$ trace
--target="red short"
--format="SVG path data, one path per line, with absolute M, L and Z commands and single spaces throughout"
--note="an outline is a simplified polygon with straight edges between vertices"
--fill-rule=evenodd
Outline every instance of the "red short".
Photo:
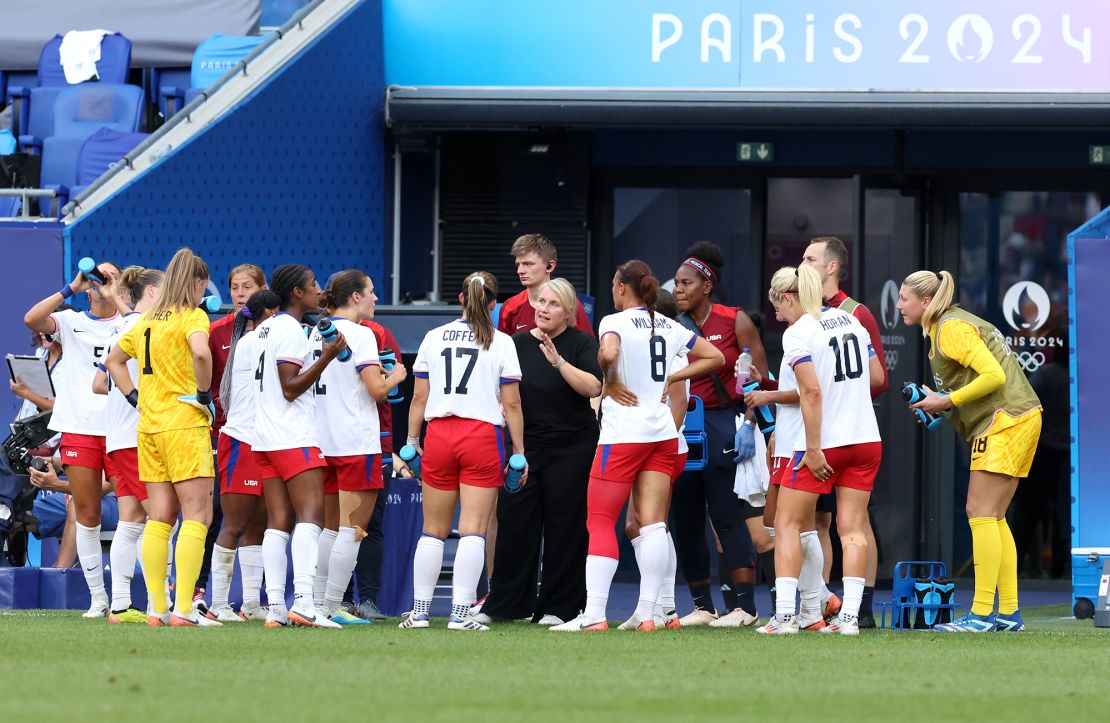
M 279 478 L 286 481 L 303 472 L 313 469 L 326 467 L 326 463 L 322 453 L 318 447 L 303 447 L 284 450 L 262 451 L 252 450 L 256 461 L 261 471 L 263 479 L 270 479 Z
M 324 490 L 325 495 L 336 494 L 340 491 L 355 492 L 380 490 L 384 488 L 384 484 L 380 454 L 333 456 L 325 456 L 326 464 Z
M 679 464 L 679 456 L 676 439 L 655 442 L 604 444 L 598 446 L 589 477 L 616 482 L 633 483 L 641 471 L 655 471 L 663 473 L 674 479 L 676 469 L 680 472 L 685 463 Z
M 506 463 L 506 454 L 502 429 L 487 422 L 462 417 L 444 417 L 431 420 L 428 424 L 423 448 L 425 453 L 421 461 L 422 481 L 437 489 L 456 490 L 460 484 L 477 487 L 491 488 L 500 487 L 504 482 L 504 470 Z
M 87 435 L 70 433 L 62 433 L 59 451 L 63 466 L 74 466 L 92 469 L 98 471 L 104 471 L 106 460 L 106 438 L 102 436 Z
M 134 496 L 141 502 L 147 499 L 147 493 L 146 484 L 140 480 L 138 470 L 138 459 L 137 448 L 120 449 L 107 453 L 106 458 L 105 473 L 109 478 L 114 477 L 117 497 Z
M 781 457 L 774 457 L 772 460 L 772 467 L 770 471 L 770 485 L 781 485 L 784 479 L 789 475 L 792 468 L 791 462 L 791 458 Z
M 671 473 L 671 482 L 672 488 L 679 476 L 683 473 L 688 457 L 688 452 L 677 453 L 677 457 L 674 468 Z
M 247 443 L 235 439 L 226 434 L 219 434 L 217 444 L 217 471 L 221 494 L 241 494 L 261 497 L 263 491 L 262 481 L 266 476 L 256 454 Z
M 866 491 L 873 490 L 874 479 L 881 463 L 882 447 L 880 442 L 871 442 L 823 450 L 827 463 L 834 471 L 827 481 L 823 482 L 815 478 L 805 465 L 796 471 L 790 470 L 782 479 L 781 484 L 787 487 L 817 494 L 828 494 L 837 486 Z M 792 468 L 798 464 L 803 456 L 803 452 L 796 452 L 790 463 Z

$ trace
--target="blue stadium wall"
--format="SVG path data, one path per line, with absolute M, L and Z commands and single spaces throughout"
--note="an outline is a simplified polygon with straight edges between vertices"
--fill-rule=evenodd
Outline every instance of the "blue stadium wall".
M 269 273 L 281 263 L 304 263 L 314 270 L 322 286 L 330 274 L 346 268 L 360 268 L 369 273 L 384 293 L 385 230 L 384 77 L 380 0 L 365 0 L 229 113 L 88 214 L 64 230 L 65 278 L 74 274 L 76 261 L 84 256 L 163 268 L 178 246 L 188 245 L 208 262 L 215 287 L 226 301 L 226 275 L 238 263 L 253 262 Z

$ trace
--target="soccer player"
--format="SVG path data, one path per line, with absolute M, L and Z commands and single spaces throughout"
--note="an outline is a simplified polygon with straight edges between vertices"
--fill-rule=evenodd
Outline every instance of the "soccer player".
M 325 461 L 318 442 L 313 389 L 324 370 L 347 345 L 342 333 L 321 348 L 319 357 L 313 361 L 314 351 L 300 323 L 306 311 L 318 309 L 319 288 L 313 272 L 301 264 L 289 264 L 277 267 L 271 276 L 271 288 L 280 300 L 281 311 L 258 326 L 253 350 L 257 355 L 254 394 L 256 412 L 253 449 L 262 470 L 268 525 L 262 544 L 269 609 L 265 626 L 282 627 L 290 623 L 311 627 L 340 628 L 315 610 L 312 592 L 318 553 L 318 541 L 323 523 L 323 493 Z M 288 542 L 293 566 L 294 606 L 286 611 L 285 586 L 288 562 L 286 552 Z
M 114 384 L 131 404 L 139 408 L 138 441 L 139 478 L 147 484 L 149 512 L 143 535 L 142 560 L 152 610 L 147 624 L 192 627 L 220 626 L 194 610 L 190 594 L 176 594 L 173 614 L 169 614 L 164 585 L 169 539 L 179 511 L 183 519 L 174 553 L 178 590 L 193 590 L 203 557 L 204 543 L 212 513 L 211 494 L 214 476 L 209 430 L 215 414 L 211 398 L 211 356 L 208 346 L 209 318 L 197 305 L 204 295 L 209 277 L 207 264 L 186 247 L 177 250 L 166 270 L 160 294 L 154 305 L 123 335 L 108 356 L 106 365 Z M 138 361 L 142 399 L 140 404 L 138 387 L 132 383 L 126 364 L 130 357 Z
M 233 316 L 227 362 L 222 376 L 219 397 L 224 400 L 225 418 L 217 441 L 218 487 L 223 516 L 213 555 L 212 617 L 222 622 L 266 619 L 267 611 L 260 606 L 260 594 L 263 577 L 262 541 L 266 526 L 266 509 L 263 497 L 263 471 L 252 448 L 256 413 L 254 396 L 255 374 L 259 355 L 256 328 L 276 313 L 281 301 L 274 292 L 264 289 L 252 294 Z M 242 605 L 238 614 L 230 608 L 228 601 L 237 547 L 242 571 Z
M 113 335 L 123 326 L 123 319 L 114 302 L 102 295 L 100 285 L 79 273 L 71 282 L 33 306 L 24 316 L 24 323 L 33 330 L 50 336 L 61 345 L 64 352 L 57 366 L 56 397 L 49 428 L 62 434 L 59 454 L 71 487 L 76 519 L 76 541 L 77 553 L 91 597 L 91 605 L 83 618 L 103 618 L 109 611 L 109 601 L 104 585 L 100 537 L 102 485 L 107 463 L 105 447 L 107 397 L 95 394 L 92 388 L 93 378 Z M 87 292 L 90 312 L 70 310 L 54 312 L 59 304 L 82 292 Z M 102 262 L 97 268 L 114 285 L 121 271 L 114 263 Z
M 839 288 L 840 281 L 847 268 L 848 256 L 846 247 L 840 239 L 834 236 L 826 236 L 813 239 L 804 253 L 802 262 L 816 269 L 822 280 L 822 293 L 826 305 L 843 310 L 855 316 L 869 333 L 877 358 L 885 365 L 885 357 L 879 327 L 873 315 L 865 305 L 849 296 Z M 865 533 L 867 537 L 867 561 L 864 596 L 859 617 L 860 628 L 875 628 L 872 604 L 878 561 L 878 549 L 872 526 L 868 517 Z M 830 494 L 819 497 L 817 519 L 818 531 L 825 559 L 824 578 L 827 582 L 832 563 L 832 551 L 830 530 L 835 509 L 835 497 Z M 890 383 L 884 378 L 883 384 L 872 387 L 872 400 L 876 399 L 888 389 Z
M 755 455 L 755 427 L 750 415 L 742 409 L 742 394 L 736 391 L 735 367 L 744 347 L 749 349 L 756 369 L 767 372 L 764 346 L 750 317 L 741 309 L 712 302 L 712 294 L 719 283 L 725 259 L 720 249 L 712 243 L 700 242 L 689 248 L 674 275 L 676 303 L 681 314 L 678 320 L 720 350 L 727 363 L 691 380 L 691 392 L 703 400 L 709 458 L 705 469 L 685 472 L 674 488 L 672 523 L 678 553 L 695 608 L 682 619 L 683 626 L 741 627 L 757 624 L 758 615 L 755 603 L 755 566 L 758 558 L 765 570 L 769 586 L 773 583 L 774 542 L 761 523 L 762 511 L 736 496 L 734 489 L 737 462 Z M 727 578 L 721 580 L 722 585 L 730 583 L 737 593 L 735 608 L 718 618 L 710 590 L 709 550 L 706 543 L 705 518 L 707 508 L 721 546 Z
M 352 357 L 345 363 L 333 363 L 324 370 L 315 388 L 316 429 L 327 466 L 325 480 L 325 528 L 320 537 L 314 589 L 314 601 L 319 612 L 340 624 L 370 624 L 365 620 L 339 608 L 355 567 L 360 543 L 374 509 L 379 491 L 384 488 L 381 460 L 381 441 L 377 403 L 385 401 L 390 391 L 406 377 L 403 364 L 395 365 L 388 377 L 382 375 L 375 333 L 360 323 L 372 317 L 377 298 L 371 278 L 361 270 L 349 269 L 335 274 L 320 297 L 320 305 L 328 311 L 331 321 L 347 341 Z M 322 354 L 324 341 L 317 328 L 310 339 L 315 354 Z
M 907 325 L 919 325 L 930 342 L 929 359 L 937 391 L 925 387 L 927 397 L 913 407 L 932 414 L 944 414 L 957 433 L 971 444 L 970 474 L 966 510 L 972 534 L 975 575 L 975 591 L 972 609 L 959 619 L 935 628 L 947 632 L 1011 632 L 1025 629 L 1018 605 L 1016 544 L 1004 516 L 1021 479 L 1029 474 L 1041 427 L 1041 404 L 1002 335 L 994 326 L 953 304 L 955 285 L 950 272 L 917 271 L 906 278 L 900 289 L 898 307 Z M 996 589 L 998 597 L 998 614 L 992 617 Z
M 147 487 L 139 478 L 137 453 L 139 413 L 118 390 L 114 394 L 105 365 L 99 365 L 93 383 L 94 393 L 108 395 L 106 406 L 107 423 L 106 446 L 108 478 L 115 490 L 119 508 L 119 519 L 110 549 L 112 585 L 111 607 L 108 617 L 109 623 L 129 623 L 146 624 L 147 612 L 132 607 L 131 582 L 141 547 L 141 539 L 147 518 Z M 109 341 L 114 345 L 119 336 L 127 331 L 154 305 L 161 287 L 163 271 L 131 265 L 123 271 L 111 295 L 125 304 L 133 304 L 133 309 L 125 314 L 123 326 Z M 133 358 L 127 361 L 128 374 L 133 385 L 138 385 L 138 364 Z M 109 289 L 102 289 L 106 296 Z
M 444 541 L 449 533 L 457 504 L 461 504 L 458 527 L 460 537 L 454 561 L 452 607 L 447 629 L 485 632 L 489 628 L 473 619 L 470 610 L 485 559 L 485 533 L 504 480 L 507 461 L 502 425 L 507 423 L 513 454 L 524 454 L 524 429 L 518 384 L 522 375 L 513 339 L 494 328 L 490 314 L 496 302 L 497 281 L 490 273 L 477 270 L 466 277 L 459 299 L 463 307 L 462 318 L 429 331 L 421 342 L 414 365 L 415 384 L 409 415 L 407 441 L 423 456 L 422 467 L 424 527 L 414 555 L 414 609 L 401 621 L 400 628 L 429 628 L 430 605 L 442 564 Z M 428 420 L 423 446 L 419 438 L 423 421 Z
M 661 592 L 670 553 L 665 520 L 672 476 L 679 461 L 677 427 L 670 406 L 662 401 L 670 386 L 708 372 L 724 364 L 724 356 L 710 342 L 655 312 L 659 282 L 646 263 L 635 259 L 621 265 L 613 277 L 612 294 L 615 312 L 601 321 L 599 361 L 605 377 L 601 435 L 590 476 L 587 498 L 587 525 L 590 540 L 586 566 L 587 601 L 585 611 L 572 621 L 550 628 L 556 632 L 607 631 L 606 609 L 610 585 L 617 568 L 618 554 L 615 526 L 619 513 L 635 487 L 639 535 L 640 590 L 637 609 L 620 629 L 648 631 L 655 629 L 653 613 Z M 673 359 L 692 350 L 697 358 L 684 369 L 673 371 Z
M 515 258 L 518 277 L 525 289 L 503 303 L 500 311 L 497 328 L 508 335 L 536 328 L 535 311 L 543 285 L 550 281 L 557 264 L 557 250 L 555 244 L 541 234 L 525 234 L 516 239 L 510 251 Z M 577 303 L 575 313 L 575 327 L 592 335 L 593 328 L 582 304 Z
M 855 317 L 842 310 L 822 306 L 821 282 L 818 273 L 808 265 L 780 270 L 775 277 L 781 281 L 796 273 L 796 289 L 778 288 L 779 293 L 797 293 L 798 304 L 782 305 L 782 315 L 791 325 L 783 335 L 784 354 L 796 376 L 804 433 L 795 443 L 791 470 L 781 482 L 775 511 L 777 592 L 775 617 L 761 631 L 781 634 L 798 632 L 795 598 L 802 564 L 802 532 L 811 530 L 818 496 L 836 489 L 837 523 L 843 548 L 844 598 L 838 617 L 821 631 L 858 636 L 858 614 L 863 592 L 867 541 L 863 528 L 874 477 L 881 461 L 881 443 L 870 395 L 870 387 L 881 384 L 886 373 L 870 345 L 869 334 Z

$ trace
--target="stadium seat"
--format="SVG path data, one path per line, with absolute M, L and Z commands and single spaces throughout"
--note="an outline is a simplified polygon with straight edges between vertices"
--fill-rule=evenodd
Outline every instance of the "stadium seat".
M 263 42 L 269 36 L 235 36 L 220 34 L 215 34 L 204 41 L 198 46 L 194 54 L 189 80 L 190 86 L 172 85 L 166 82 L 159 86 L 159 105 L 167 119 L 212 85 Z
M 106 171 L 150 135 L 143 133 L 122 132 L 105 127 L 99 129 L 85 140 L 80 149 L 77 162 L 76 184 L 71 188 L 69 194 L 71 198 L 77 196 Z
M 178 103 L 179 99 L 174 96 L 174 90 L 191 87 L 191 68 L 151 68 L 149 78 L 149 91 L 150 96 L 157 99 L 159 112 L 165 119 L 171 117 L 183 104 Z M 168 95 L 163 94 L 163 88 L 167 91 Z

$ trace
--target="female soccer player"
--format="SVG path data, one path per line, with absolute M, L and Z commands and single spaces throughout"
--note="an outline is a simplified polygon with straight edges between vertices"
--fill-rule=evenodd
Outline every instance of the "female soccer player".
M 209 343 L 213 358 L 213 384 L 215 389 L 219 390 L 223 388 L 222 380 L 225 368 L 228 362 L 232 345 L 233 328 L 238 316 L 252 295 L 258 291 L 267 288 L 265 275 L 257 265 L 247 263 L 239 265 L 232 269 L 228 278 L 228 289 L 234 308 L 233 312 L 211 324 Z M 218 395 L 215 400 L 217 412 L 217 419 L 213 426 L 213 431 L 217 435 L 227 416 L 222 400 Z M 260 320 L 248 325 L 252 329 Z
M 108 618 L 110 623 L 147 623 L 147 612 L 132 608 L 131 582 L 140 550 L 141 538 L 147 518 L 147 486 L 140 480 L 138 468 L 137 435 L 139 413 L 120 392 L 113 393 L 106 367 L 100 364 L 93 383 L 94 393 L 108 395 L 106 406 L 107 424 L 106 447 L 108 478 L 115 490 L 119 508 L 119 520 L 110 548 L 112 587 L 111 609 Z M 156 303 L 163 278 L 163 271 L 131 265 L 123 271 L 112 293 L 125 304 L 133 304 L 133 309 L 125 315 L 123 327 L 109 340 L 114 345 L 120 335 L 129 330 Z M 127 370 L 133 386 L 138 384 L 138 363 L 132 359 L 127 361 Z
M 784 354 L 797 380 L 804 433 L 795 443 L 791 468 L 780 484 L 775 515 L 776 547 L 776 616 L 760 631 L 768 633 L 785 634 L 798 632 L 795 598 L 802 564 L 802 532 L 813 530 L 818 496 L 836 489 L 837 523 L 843 547 L 844 597 L 839 616 L 822 631 L 858 635 L 858 614 L 865 582 L 867 505 L 881 458 L 881 443 L 870 395 L 871 386 L 885 381 L 885 369 L 872 350 L 868 333 L 855 317 L 839 309 L 822 308 L 821 279 L 810 265 L 780 270 L 774 278 L 782 280 L 796 274 L 798 305 L 782 305 L 782 316 L 791 325 L 783 335 Z
M 1000 332 L 994 326 L 953 304 L 955 283 L 949 272 L 918 271 L 908 276 L 901 286 L 898 306 L 907 325 L 919 325 L 930 342 L 929 360 L 938 391 L 925 387 L 927 397 L 913 407 L 934 414 L 944 414 L 957 432 L 971 444 L 971 468 L 966 510 L 972 532 L 975 569 L 975 594 L 971 610 L 959 619 L 935 628 L 947 632 L 1019 631 L 1025 629 L 1018 607 L 1016 546 L 1005 516 L 1020 479 L 1028 475 L 1037 446 L 1041 425 L 1041 404 Z M 996 589 L 998 594 L 998 614 L 992 618 Z
M 685 472 L 675 486 L 672 517 L 676 547 L 696 609 L 682 619 L 683 626 L 736 627 L 754 625 L 758 619 L 755 601 L 756 544 L 769 573 L 773 568 L 773 543 L 760 521 L 761 510 L 738 498 L 734 491 L 736 461 L 751 457 L 755 451 L 755 427 L 750 418 L 743 420 L 737 433 L 737 416 L 743 416 L 741 392 L 737 394 L 734 367 L 744 347 L 750 350 L 755 368 L 765 373 L 767 366 L 763 344 L 753 323 L 744 310 L 715 303 L 710 299 L 718 283 L 725 260 L 720 248 L 711 243 L 701 241 L 687 250 L 687 257 L 675 272 L 675 298 L 683 325 L 696 331 L 723 354 L 727 364 L 691 379 L 691 393 L 700 397 L 706 406 L 704 416 L 710 457 L 704 470 Z M 730 572 L 731 582 L 738 595 L 736 609 L 718 618 L 710 591 L 709 551 L 705 534 L 706 507 L 720 542 L 726 567 Z
M 51 336 L 62 345 L 64 353 L 57 367 L 56 398 L 49 429 L 62 434 L 59 453 L 71 487 L 76 517 L 76 544 L 78 557 L 91 594 L 91 605 L 84 618 L 103 618 L 109 611 L 109 600 L 104 587 L 100 538 L 101 528 L 101 505 L 103 474 L 108 463 L 105 450 L 106 420 L 104 410 L 108 398 L 94 393 L 92 387 L 93 378 L 114 333 L 122 327 L 123 319 L 114 302 L 100 293 L 102 288 L 79 272 L 69 284 L 36 304 L 25 314 L 24 323 L 31 329 Z M 59 304 L 82 292 L 88 292 L 89 312 L 69 310 L 52 313 Z M 114 285 L 120 272 L 115 264 L 103 262 L 97 267 Z
M 428 628 L 431 601 L 441 569 L 445 539 L 450 532 L 456 504 L 461 504 L 458 526 L 460 537 L 454 562 L 452 610 L 447 629 L 474 631 L 489 630 L 471 617 L 470 611 L 485 559 L 485 533 L 505 476 L 507 459 L 502 427 L 507 422 L 513 453 L 524 454 L 523 419 L 518 384 L 522 375 L 515 346 L 510 336 L 495 330 L 490 314 L 496 302 L 497 282 L 491 273 L 477 270 L 466 277 L 459 299 L 463 307 L 462 318 L 428 332 L 419 348 L 414 366 L 415 382 L 408 423 L 408 441 L 423 456 L 422 467 L 424 527 L 414 555 L 414 609 L 401 621 L 400 628 Z M 419 439 L 423 421 L 429 421 L 423 445 Z
M 138 441 L 139 478 L 146 483 L 149 503 L 148 519 L 143 535 L 142 560 L 152 612 L 147 623 L 153 626 L 220 626 L 218 622 L 196 614 L 190 594 L 176 594 L 173 613 L 169 615 L 164 587 L 169 538 L 180 511 L 183 519 L 174 551 L 178 591 L 193 590 L 203 557 L 205 539 L 212 514 L 211 498 L 214 473 L 209 429 L 214 417 L 211 395 L 211 356 L 208 346 L 208 317 L 197 305 L 203 296 L 209 279 L 207 264 L 187 248 L 178 249 L 166 270 L 161 291 L 154 305 L 124 334 L 110 352 L 106 365 L 115 385 L 131 404 L 139 408 Z M 142 399 L 126 368 L 129 357 L 138 361 Z
M 253 390 L 257 383 L 254 377 L 259 357 L 255 329 L 278 311 L 280 300 L 274 292 L 267 290 L 255 291 L 233 317 L 235 321 L 229 338 L 227 362 L 218 395 L 225 400 L 226 420 L 220 430 L 217 445 L 220 502 L 223 513 L 222 523 L 213 551 L 212 615 L 222 622 L 242 620 L 265 620 L 267 612 L 260 605 L 260 593 L 263 576 L 262 542 L 266 526 L 266 508 L 263 498 L 263 472 L 252 449 L 256 411 Z M 237 547 L 242 575 L 243 602 L 238 615 L 227 605 Z
M 340 624 L 366 624 L 370 622 L 339 609 L 355 567 L 360 543 L 374 509 L 378 493 L 384 486 L 381 462 L 381 441 L 377 403 L 385 401 L 390 391 L 405 378 L 405 367 L 396 364 L 388 377 L 382 375 L 377 342 L 373 331 L 360 323 L 372 318 L 376 297 L 372 280 L 362 271 L 351 269 L 336 274 L 320 297 L 320 305 L 329 312 L 331 321 L 346 340 L 352 355 L 346 363 L 333 363 L 324 370 L 315 388 L 316 429 L 327 466 L 325 474 L 325 530 L 320 534 L 316 579 L 319 590 L 317 611 Z M 310 339 L 315 354 L 321 354 L 325 343 L 317 328 Z
M 341 332 L 332 343 L 324 344 L 317 360 L 300 322 L 306 311 L 317 309 L 320 291 L 313 272 L 301 264 L 279 266 L 271 275 L 271 287 L 281 303 L 281 311 L 258 326 L 253 352 L 257 355 L 254 378 L 257 383 L 253 390 L 256 411 L 253 449 L 262 470 L 268 525 L 263 542 L 264 567 L 269 605 L 266 627 L 282 627 L 290 622 L 309 627 L 340 628 L 315 610 L 312 593 L 323 514 L 324 459 L 318 444 L 313 388 L 324 370 L 347 345 Z M 287 570 L 286 545 L 291 542 L 294 590 L 294 607 L 285 610 L 285 586 Z
M 670 492 L 670 481 L 678 461 L 678 431 L 669 405 L 662 401 L 671 384 L 703 374 L 724 364 L 724 356 L 712 344 L 671 320 L 654 313 L 659 283 L 645 262 L 634 260 L 621 264 L 613 278 L 612 295 L 616 313 L 604 317 L 599 327 L 600 346 L 599 361 L 605 376 L 605 398 L 602 403 L 602 428 L 589 482 L 587 508 L 587 525 L 590 540 L 586 566 L 587 603 L 585 611 L 572 621 L 551 628 L 556 631 L 607 631 L 606 608 L 609 589 L 618 561 L 615 523 L 632 490 L 636 489 L 636 513 L 641 523 L 639 553 L 641 580 L 638 608 L 621 629 L 654 630 L 653 610 L 659 598 L 669 555 L 665 518 Z M 681 371 L 672 371 L 674 358 L 692 350 L 697 358 Z

